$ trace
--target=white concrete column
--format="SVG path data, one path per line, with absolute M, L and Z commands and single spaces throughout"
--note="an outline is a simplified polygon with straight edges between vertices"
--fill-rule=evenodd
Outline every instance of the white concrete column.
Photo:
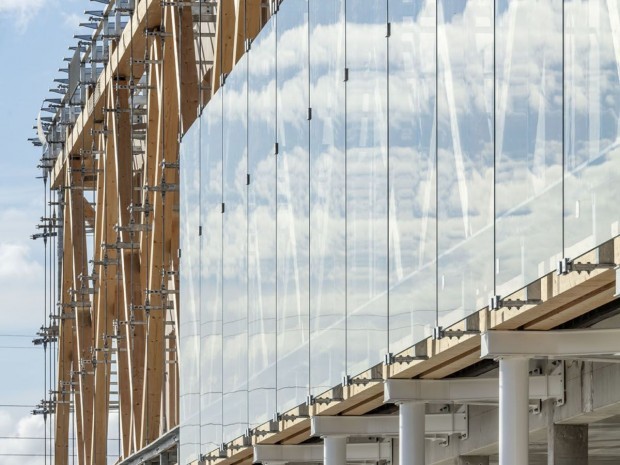
M 425 404 L 420 402 L 404 402 L 399 405 L 399 463 L 410 465 L 425 465 Z
M 323 438 L 324 442 L 324 462 L 323 460 L 324 465 L 346 465 L 346 450 L 347 438 L 344 436 L 326 436 Z
M 529 455 L 528 451 L 529 439 L 529 359 L 522 357 L 500 358 L 499 369 L 500 373 L 499 380 L 499 465 L 528 465 Z

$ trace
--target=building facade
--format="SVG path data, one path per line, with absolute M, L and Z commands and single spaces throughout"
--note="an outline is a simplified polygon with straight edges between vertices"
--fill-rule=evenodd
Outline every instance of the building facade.
M 41 171 L 50 193 L 36 238 L 59 245 L 45 275 L 59 300 L 45 303 L 45 321 L 36 340 L 58 358 L 36 412 L 54 424 L 54 464 L 161 463 L 236 465 L 284 463 L 479 464 L 601 464 L 620 461 L 617 433 L 620 429 L 620 304 L 620 239 L 615 182 L 620 174 L 620 0 L 112 0 L 91 11 L 64 70 L 42 109 L 33 143 L 42 146 Z
M 253 41 L 246 40 L 246 50 L 181 142 L 181 324 L 181 464 L 186 465 L 219 452 L 234 458 L 236 439 L 243 438 L 240 449 L 257 442 L 256 430 L 296 408 L 316 406 L 316 399 L 373 368 L 385 369 L 396 355 L 440 339 L 445 329 L 466 321 L 465 338 L 472 319 L 512 307 L 533 311 L 556 294 L 542 292 L 540 284 L 593 250 L 598 270 L 611 267 L 620 218 L 614 185 L 620 174 L 620 3 L 616 0 L 511 0 L 285 0 Z M 490 316 L 484 328 L 502 327 Z M 607 258 L 601 246 L 612 247 L 611 260 Z

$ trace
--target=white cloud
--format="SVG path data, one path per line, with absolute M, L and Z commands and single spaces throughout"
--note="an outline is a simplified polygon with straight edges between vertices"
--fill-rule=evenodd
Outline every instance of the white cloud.
M 30 276 L 34 274 L 42 274 L 42 268 L 40 264 L 31 258 L 30 248 L 26 246 L 22 245 L 7 243 L 0 243 L 0 279 L 20 278 Z
M 23 30 L 29 22 L 38 12 L 43 6 L 46 0 L 2 0 L 0 3 L 0 16 L 7 15 L 16 18 L 18 28 Z
M 28 415 L 20 417 L 11 415 L 9 412 L 0 410 L 0 435 L 12 438 L 3 440 L 1 449 L 4 454 L 17 454 L 14 456 L 4 456 L 0 457 L 0 465 L 40 465 L 43 460 L 43 456 L 45 449 L 45 441 L 37 438 L 44 438 L 44 422 L 41 416 L 34 416 Z
M 84 21 L 84 17 L 76 13 L 63 13 L 63 21 L 65 26 L 70 29 L 73 30 L 78 28 L 80 23 Z

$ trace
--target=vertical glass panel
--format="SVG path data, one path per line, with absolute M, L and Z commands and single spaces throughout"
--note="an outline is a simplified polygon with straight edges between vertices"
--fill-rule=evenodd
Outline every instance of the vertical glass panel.
M 349 71 L 346 102 L 347 120 L 347 345 L 347 373 L 354 374 L 365 370 L 381 360 L 387 349 L 387 269 L 388 255 L 387 238 L 388 234 L 387 161 L 387 3 L 382 1 L 347 0 L 346 14 L 347 66 Z
M 277 16 L 277 137 L 278 141 L 277 170 L 277 330 L 278 334 L 277 405 L 278 411 L 283 412 L 303 402 L 308 394 L 309 370 L 309 206 L 308 101 L 308 59 L 307 50 L 308 36 L 307 23 L 308 7 L 307 0 L 286 0 L 281 6 Z
M 498 0 L 496 4 L 496 253 L 496 294 L 505 296 L 519 289 L 555 268 L 561 252 L 562 232 L 562 6 L 562 0 L 536 1 Z
M 180 420 L 181 426 L 180 463 L 185 465 L 199 459 L 200 453 L 200 294 L 200 259 L 201 239 L 199 235 L 200 214 L 200 123 L 198 120 L 184 136 L 180 149 L 180 190 L 181 216 L 180 241 L 182 253 L 180 272 L 181 299 L 180 326 L 180 369 L 183 374 L 180 378 Z
M 574 258 L 619 233 L 618 221 L 620 214 L 617 204 L 616 191 L 609 187 L 616 185 L 620 171 L 619 117 L 620 113 L 620 2 L 616 0 L 601 0 L 581 1 L 565 1 L 565 201 L 564 205 L 565 233 L 565 257 Z
M 248 191 L 248 209 L 249 323 L 249 386 L 249 420 L 252 427 L 270 419 L 276 410 L 276 217 L 276 164 L 275 151 L 276 131 L 275 32 L 273 18 L 256 38 L 248 55 L 249 74 L 248 123 L 248 160 L 250 179 Z
M 223 302 L 223 350 L 224 376 L 223 381 L 224 403 L 224 443 L 242 435 L 248 426 L 247 395 L 248 360 L 247 328 L 248 323 L 247 288 L 247 130 L 247 64 L 245 55 L 235 66 L 222 88 L 224 103 L 224 196 L 223 275 L 224 279 Z
M 493 40 L 494 0 L 438 0 L 438 30 L 437 35 L 438 71 L 438 180 L 438 295 L 439 325 L 446 326 L 487 305 L 493 290 L 494 209 L 493 204 L 494 171 L 493 122 L 494 67 Z
M 201 297 L 201 421 L 202 451 L 210 451 L 220 446 L 222 442 L 222 289 L 222 111 L 221 91 L 211 99 L 202 116 L 202 127 L 201 142 L 202 146 L 201 175 L 202 192 L 201 199 L 201 214 L 203 225 L 203 247 Z
M 345 323 L 346 297 L 345 178 L 345 85 L 343 80 L 345 33 L 344 12 L 345 0 L 309 0 L 310 104 L 313 110 L 310 125 L 310 196 L 311 202 L 310 225 L 310 275 L 311 351 L 310 373 L 311 393 L 315 395 L 329 389 L 340 382 L 345 373 L 346 347 Z
M 436 97 L 436 62 L 435 58 L 436 26 L 436 1 L 389 0 L 391 35 L 389 41 L 389 164 L 389 280 L 390 288 L 389 311 L 389 332 L 390 352 L 397 353 L 430 335 L 436 319 L 436 191 L 436 137 L 435 119 Z

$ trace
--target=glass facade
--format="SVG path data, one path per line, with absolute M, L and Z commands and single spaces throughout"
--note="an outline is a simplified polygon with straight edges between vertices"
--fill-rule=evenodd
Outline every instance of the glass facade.
M 619 234 L 619 216 L 610 187 L 620 176 L 620 0 L 284 0 L 183 140 L 181 192 L 181 357 L 182 463 L 187 463 L 267 420 L 340 383 L 343 375 L 355 375 L 381 362 L 385 353 L 402 351 L 431 334 L 433 327 L 450 325 L 487 306 L 491 296 L 506 296 L 555 269 L 560 258 L 574 258 Z

